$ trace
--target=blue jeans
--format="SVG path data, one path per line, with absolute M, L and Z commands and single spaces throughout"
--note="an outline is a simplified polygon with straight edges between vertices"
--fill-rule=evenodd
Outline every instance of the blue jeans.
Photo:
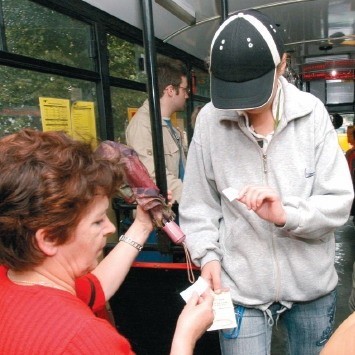
M 232 337 L 233 332 L 230 330 L 220 331 L 219 334 L 221 350 L 223 355 L 263 355 L 270 354 L 271 348 L 272 327 L 276 323 L 284 328 L 286 336 L 285 340 L 287 349 L 287 354 L 296 355 L 314 355 L 319 354 L 332 332 L 334 323 L 336 304 L 336 289 L 327 295 L 313 301 L 298 303 L 294 303 L 291 309 L 286 309 L 278 303 L 272 304 L 266 312 L 251 308 L 245 308 L 242 318 L 239 322 L 240 326 L 239 333 L 236 339 Z

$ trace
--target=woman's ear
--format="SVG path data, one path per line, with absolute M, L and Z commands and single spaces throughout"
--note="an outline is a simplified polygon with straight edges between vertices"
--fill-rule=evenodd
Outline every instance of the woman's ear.
M 36 232 L 35 236 L 37 243 L 38 246 L 41 251 L 48 256 L 52 256 L 56 254 L 58 249 L 57 245 L 54 239 L 49 237 L 48 236 L 45 230 L 46 229 L 40 229 Z

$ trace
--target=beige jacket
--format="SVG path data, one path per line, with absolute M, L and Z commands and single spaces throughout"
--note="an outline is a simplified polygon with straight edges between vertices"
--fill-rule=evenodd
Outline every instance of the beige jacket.
M 133 117 L 130 122 L 126 130 L 126 139 L 127 145 L 134 149 L 138 153 L 139 158 L 146 167 L 151 177 L 156 181 L 152 140 L 152 133 L 150 119 L 149 104 L 147 99 Z M 162 121 L 163 141 L 166 169 L 167 183 L 168 189 L 172 191 L 174 201 L 180 202 L 181 193 L 182 191 L 182 181 L 178 178 L 179 172 L 180 150 L 178 145 L 173 138 L 165 121 Z M 186 146 L 183 135 L 179 130 L 175 129 L 175 133 L 179 138 L 185 148 L 181 150 L 186 150 Z M 183 153 L 183 161 L 185 162 L 186 158 L 185 153 Z

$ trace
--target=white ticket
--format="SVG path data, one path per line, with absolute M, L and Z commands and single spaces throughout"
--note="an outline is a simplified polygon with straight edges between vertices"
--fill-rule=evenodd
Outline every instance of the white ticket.
M 237 198 L 239 196 L 239 192 L 235 188 L 229 187 L 222 191 L 223 193 L 228 199 L 231 202 Z
M 229 291 L 218 294 L 213 293 L 214 300 L 213 302 L 214 320 L 211 326 L 208 330 L 209 331 L 221 329 L 234 328 L 236 327 L 236 320 L 234 311 L 234 307 L 232 301 L 231 296 Z M 209 285 L 202 277 L 199 277 L 197 281 L 192 285 L 185 290 L 179 293 L 186 303 L 195 291 L 199 295 L 201 295 L 208 289 Z
M 229 291 L 218 294 L 214 294 L 213 308 L 215 317 L 213 322 L 211 326 L 208 330 L 209 331 L 221 329 L 234 328 L 236 327 L 236 320 L 234 311 L 234 307 L 232 301 L 231 296 Z
M 199 277 L 197 281 L 185 290 L 180 293 L 181 297 L 183 298 L 186 303 L 195 291 L 196 292 L 199 296 L 203 294 L 209 286 L 209 284 L 201 277 Z

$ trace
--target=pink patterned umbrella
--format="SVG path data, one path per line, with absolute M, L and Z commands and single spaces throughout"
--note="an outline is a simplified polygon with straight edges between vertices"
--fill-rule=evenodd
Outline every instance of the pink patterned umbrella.
M 144 210 L 149 212 L 155 227 L 163 230 L 175 244 L 182 244 L 185 239 L 185 235 L 178 225 L 174 221 L 175 215 L 161 194 L 158 188 L 150 177 L 146 168 L 139 159 L 138 155 L 134 150 L 123 144 L 111 141 L 103 141 L 98 147 L 96 152 L 106 159 L 119 159 L 123 167 L 125 174 L 125 184 L 120 188 L 119 195 L 128 203 L 132 203 L 137 202 Z

